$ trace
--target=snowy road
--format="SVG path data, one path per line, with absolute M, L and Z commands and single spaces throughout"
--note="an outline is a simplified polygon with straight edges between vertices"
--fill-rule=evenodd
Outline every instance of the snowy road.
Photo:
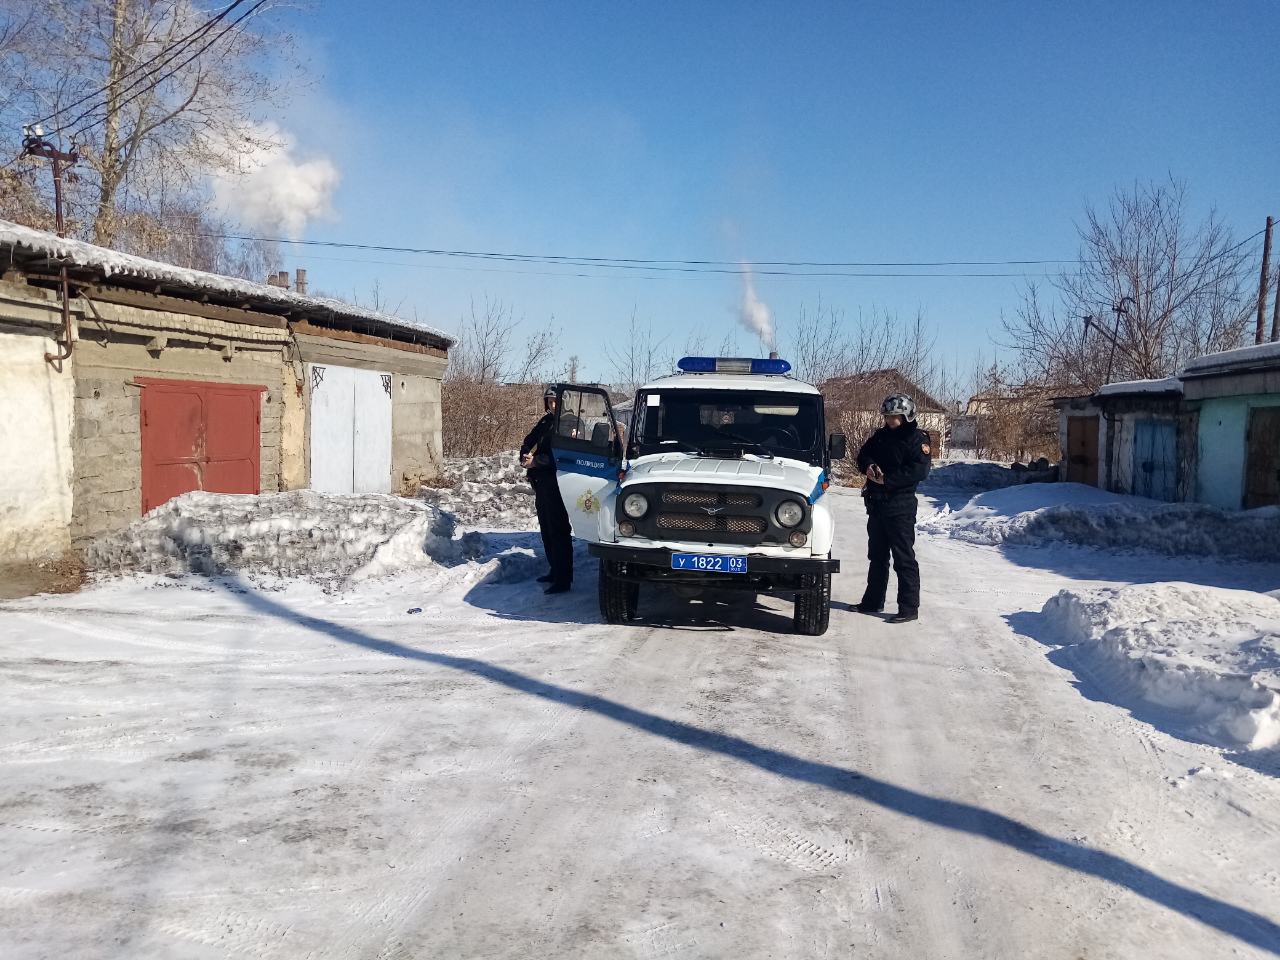
M 544 599 L 532 583 L 477 584 L 459 569 L 365 585 L 359 593 L 329 596 L 302 584 L 280 592 L 141 580 L 0 606 L 0 952 L 3 957 L 254 958 L 621 957 L 1184 958 L 1280 956 L 1280 761 L 1182 740 L 1108 702 L 1034 637 L 1040 607 L 1062 587 L 1163 578 L 1270 591 L 1280 587 L 1280 567 L 1126 557 L 1085 550 L 999 549 L 922 536 L 925 622 L 902 628 L 848 612 L 860 595 L 864 538 L 859 500 L 841 490 L 837 607 L 826 637 L 791 636 L 788 603 L 690 605 L 642 596 L 642 625 L 615 629 L 596 622 L 594 575 L 584 571 L 569 601 Z

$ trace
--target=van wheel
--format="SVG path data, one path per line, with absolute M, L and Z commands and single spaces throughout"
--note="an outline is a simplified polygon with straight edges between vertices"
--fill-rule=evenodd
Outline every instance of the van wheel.
M 635 618 L 638 605 L 639 584 L 620 579 L 617 575 L 618 563 L 600 560 L 598 587 L 600 612 L 607 624 L 622 624 Z
M 818 636 L 825 634 L 829 625 L 831 593 L 831 573 L 827 571 L 819 574 L 805 574 L 802 590 L 797 593 L 794 608 L 793 627 L 796 632 L 803 635 Z

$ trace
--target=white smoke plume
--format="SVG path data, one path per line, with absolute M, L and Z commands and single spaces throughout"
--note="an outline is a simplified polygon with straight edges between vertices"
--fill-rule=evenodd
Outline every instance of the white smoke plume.
M 775 332 L 773 316 L 771 310 L 757 295 L 753 275 L 748 268 L 743 274 L 744 289 L 738 316 L 740 324 L 749 332 L 756 336 L 762 344 L 770 349 L 775 348 Z M 749 265 L 743 264 L 744 269 Z
M 290 238 L 299 238 L 310 221 L 332 215 L 331 201 L 340 178 L 337 168 L 327 157 L 301 158 L 296 155 L 294 142 L 288 134 L 272 124 L 263 124 L 245 145 L 226 152 L 236 154 L 233 162 L 236 172 L 215 174 L 210 178 L 215 200 L 223 216 L 248 228 L 281 233 Z

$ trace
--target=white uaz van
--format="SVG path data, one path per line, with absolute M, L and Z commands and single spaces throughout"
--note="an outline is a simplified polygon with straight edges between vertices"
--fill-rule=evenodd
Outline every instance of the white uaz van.
M 795 596 L 794 627 L 800 634 L 821 635 L 828 627 L 832 576 L 840 562 L 831 556 L 834 528 L 827 492 L 831 460 L 846 456 L 845 436 L 826 436 L 823 398 L 818 388 L 787 376 L 791 366 L 785 360 L 687 357 L 678 363 L 680 373 L 650 382 L 637 390 L 628 431 L 615 420 L 607 391 L 597 387 L 557 383 L 557 422 L 553 442 L 559 485 L 576 536 L 590 542 L 590 553 L 600 558 L 599 597 L 603 618 L 617 625 L 635 617 L 642 582 L 688 591 L 711 588 Z

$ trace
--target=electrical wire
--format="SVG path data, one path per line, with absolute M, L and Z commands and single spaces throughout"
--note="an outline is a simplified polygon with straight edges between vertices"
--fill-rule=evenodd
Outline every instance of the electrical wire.
M 260 8 L 266 4 L 269 0 L 259 0 L 251 8 L 225 27 L 216 35 L 183 61 L 165 72 L 152 82 L 133 93 L 120 102 L 117 109 L 121 109 L 156 88 L 206 52 L 223 37 L 252 16 Z M 81 120 L 106 107 L 105 101 L 89 109 L 73 120 L 57 129 L 55 133 L 61 132 L 77 124 Z M 70 137 L 73 142 L 84 133 L 106 120 L 104 116 L 77 129 Z M 137 81 L 120 92 L 126 92 L 136 86 Z
M 177 40 L 167 49 L 155 57 L 134 65 L 118 77 L 95 90 L 41 118 L 32 122 L 31 126 L 42 124 L 64 114 L 89 101 L 96 99 L 141 71 L 145 71 L 149 75 L 162 68 L 183 52 L 187 48 L 235 9 L 248 0 L 234 0 L 229 6 L 194 30 Z M 55 134 L 73 125 L 77 120 L 53 130 Z M 136 81 L 128 89 L 135 85 Z
M 323 247 L 421 255 L 484 259 L 512 262 L 529 262 L 575 266 L 600 266 L 621 269 L 643 269 L 687 272 L 687 268 L 707 268 L 698 272 L 746 273 L 761 274 L 760 267 L 807 268 L 916 268 L 1000 266 L 1041 266 L 1059 264 L 1077 264 L 1085 261 L 1073 259 L 1017 260 L 891 261 L 743 261 L 627 258 L 514 253 L 438 248 L 421 248 L 336 241 L 303 240 L 231 234 L 197 233 L 192 237 Z

